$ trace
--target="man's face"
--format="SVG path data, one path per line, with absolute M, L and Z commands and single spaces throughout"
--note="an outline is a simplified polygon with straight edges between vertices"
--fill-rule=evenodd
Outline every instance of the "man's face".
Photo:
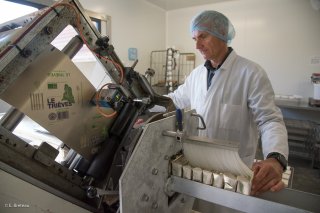
M 196 49 L 198 49 L 204 58 L 206 60 L 210 60 L 214 61 L 218 60 L 220 56 L 225 49 L 226 47 L 226 43 L 212 35 L 204 31 L 193 31 L 193 39 L 195 40 L 196 44 Z

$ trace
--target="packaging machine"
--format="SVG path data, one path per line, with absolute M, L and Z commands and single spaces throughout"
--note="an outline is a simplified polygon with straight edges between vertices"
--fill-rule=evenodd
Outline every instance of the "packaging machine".
M 244 167 L 237 153 L 237 144 L 230 142 L 223 142 L 197 137 L 198 128 L 205 128 L 202 118 L 193 111 L 173 111 L 174 107 L 170 99 L 156 94 L 149 84 L 145 76 L 135 71 L 133 67 L 124 67 L 107 37 L 101 36 L 77 0 L 63 0 L 34 13 L 0 25 L 0 98 L 13 107 L 1 118 L 0 135 L 1 198 L 1 212 L 35 212 L 39 211 L 58 212 L 189 212 L 194 208 L 203 212 L 211 211 L 193 204 L 195 198 L 239 211 L 252 212 L 301 212 L 310 211 L 319 212 L 318 196 L 286 189 L 279 193 L 257 197 L 249 196 L 252 175 L 249 169 Z M 74 64 L 71 60 L 83 45 L 87 46 L 101 64 L 112 81 L 96 89 Z M 57 149 L 45 141 L 38 146 L 13 133 L 25 115 L 32 119 L 61 141 L 61 146 Z M 222 167 L 224 160 L 219 157 L 207 168 L 200 168 L 204 162 L 195 162 L 190 158 L 198 147 L 222 153 L 228 152 L 237 159 L 238 164 Z M 239 179 L 227 189 L 227 185 L 231 183 L 224 179 L 224 185 L 220 189 L 212 184 L 213 169 L 231 176 L 245 176 L 246 190 L 236 189 Z M 70 24 L 78 34 L 60 51 L 50 43 Z M 176 164 L 178 156 L 184 155 L 190 166 L 190 176 L 183 176 L 185 164 Z M 150 114 L 148 110 L 156 105 L 165 107 L 166 113 Z M 146 117 L 143 125 L 136 125 L 136 120 L 142 116 Z M 65 153 L 62 162 L 55 161 L 60 152 Z M 199 168 L 200 178 L 196 179 L 191 174 L 196 175 L 195 167 Z M 208 182 L 203 181 L 204 174 L 209 178 Z

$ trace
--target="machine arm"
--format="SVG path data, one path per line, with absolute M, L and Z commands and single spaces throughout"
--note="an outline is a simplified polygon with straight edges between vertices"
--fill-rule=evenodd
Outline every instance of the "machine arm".
M 67 25 L 71 24 L 78 33 L 81 40 L 93 53 L 105 68 L 107 73 L 115 84 L 120 84 L 129 91 L 126 98 L 132 100 L 137 98 L 140 99 L 148 97 L 152 100 L 152 104 L 148 103 L 150 108 L 154 104 L 165 106 L 170 102 L 170 98 L 164 98 L 154 93 L 152 89 L 144 79 L 145 77 L 131 69 L 125 68 L 114 50 L 114 47 L 109 42 L 109 38 L 102 36 L 93 25 L 90 19 L 78 1 L 70 0 L 62 0 L 50 7 L 34 13 L 0 25 L 1 35 L 5 40 L 0 47 L 0 59 L 1 63 L 0 68 L 0 95 L 6 90 L 25 69 L 51 42 Z
M 127 161 L 139 138 L 141 131 L 132 130 L 135 120 L 147 109 L 157 104 L 166 107 L 172 106 L 171 100 L 155 93 L 144 76 L 134 70 L 134 67 L 125 67 L 117 55 L 107 36 L 103 37 L 93 25 L 90 18 L 77 0 L 60 0 L 50 7 L 40 10 L 31 14 L 0 25 L 0 38 L 4 41 L 0 45 L 0 98 L 11 97 L 8 93 L 27 73 L 31 75 L 33 66 L 41 69 L 42 65 L 39 59 L 45 55 L 60 56 L 49 61 L 58 61 L 62 58 L 61 54 L 51 54 L 58 51 L 50 43 L 70 24 L 78 34 L 63 48 L 62 53 L 72 59 L 83 45 L 87 46 L 104 68 L 106 73 L 111 79 L 108 89 L 102 88 L 93 97 L 90 104 L 100 105 L 100 101 L 107 102 L 116 113 L 104 119 L 110 122 L 105 126 L 106 132 L 104 140 L 96 148 L 92 156 L 80 156 L 75 152 L 76 148 L 69 146 L 68 141 L 63 141 L 71 151 L 70 158 L 65 160 L 71 163 L 61 165 L 54 162 L 56 155 L 40 160 L 35 159 L 34 155 L 27 156 L 30 165 L 33 164 L 34 170 L 23 169 L 26 158 L 23 154 L 23 141 L 15 137 L 11 139 L 12 145 L 0 140 L 0 145 L 12 151 L 13 155 L 24 157 L 18 158 L 11 155 L 11 159 L 23 159 L 12 164 L 4 159 L 1 161 L 35 178 L 52 187 L 57 188 L 52 183 L 57 179 L 62 179 L 66 176 L 76 177 L 77 182 L 66 179 L 63 183 L 71 187 L 58 187 L 62 192 L 78 199 L 94 208 L 100 209 L 104 197 L 85 197 L 86 191 L 92 187 L 104 190 L 118 190 L 118 181 Z M 38 163 L 47 165 L 46 170 L 52 175 L 48 178 L 44 177 L 45 172 L 40 172 Z M 41 154 L 49 154 L 52 150 L 45 145 L 40 151 L 32 150 Z M 0 130 L 1 135 L 5 133 L 10 135 L 4 125 Z M 111 91 L 112 97 L 107 95 L 103 96 L 105 90 Z M 82 118 L 81 122 L 87 122 L 86 126 L 90 126 L 89 121 Z M 22 110 L 10 103 L 17 110 Z M 17 142 L 22 146 L 17 147 Z M 74 195 L 82 194 L 80 197 Z M 36 100 L 41 101 L 37 96 Z M 67 201 L 69 197 L 64 197 Z M 66 92 L 71 91 L 67 88 Z

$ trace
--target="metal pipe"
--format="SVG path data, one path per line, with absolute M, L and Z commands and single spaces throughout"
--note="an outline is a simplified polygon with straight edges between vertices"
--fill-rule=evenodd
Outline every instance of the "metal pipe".
M 69 42 L 63 49 L 62 52 L 63 52 L 67 55 L 68 55 L 71 60 L 78 52 L 83 46 L 83 42 L 81 38 L 77 35 L 78 36 L 73 37 Z
M 0 126 L 2 126 L 8 130 L 12 132 L 14 130 L 24 117 L 25 115 L 17 109 L 13 107 L 12 106 L 2 118 L 1 118 L 0 122 Z

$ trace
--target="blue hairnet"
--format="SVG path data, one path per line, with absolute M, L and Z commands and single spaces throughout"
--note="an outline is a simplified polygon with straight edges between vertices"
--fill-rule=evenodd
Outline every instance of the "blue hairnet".
M 203 31 L 207 32 L 216 37 L 226 42 L 226 43 L 230 43 L 232 39 L 233 39 L 235 35 L 235 31 L 233 26 L 232 24 L 226 16 L 216 11 L 204 11 L 194 17 L 191 23 L 190 29 L 191 33 L 194 31 Z

